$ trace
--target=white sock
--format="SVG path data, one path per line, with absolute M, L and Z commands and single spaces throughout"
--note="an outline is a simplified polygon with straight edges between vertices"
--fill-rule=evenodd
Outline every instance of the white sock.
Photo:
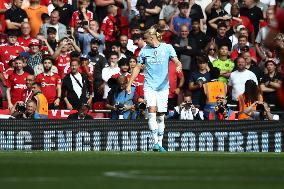
M 156 118 L 156 113 L 149 113 L 148 118 L 148 124 L 150 129 L 152 133 L 152 137 L 155 145 L 156 144 L 158 143 L 158 126 Z
M 164 119 L 164 115 L 160 115 L 162 116 L 157 116 L 158 132 L 158 143 L 161 147 L 162 146 L 162 142 L 164 133 L 165 126 Z

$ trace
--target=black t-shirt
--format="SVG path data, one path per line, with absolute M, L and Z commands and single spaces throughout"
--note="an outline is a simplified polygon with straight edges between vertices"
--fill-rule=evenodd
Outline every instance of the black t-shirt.
M 59 22 L 65 25 L 66 26 L 70 26 L 71 18 L 72 20 L 72 15 L 74 11 L 74 9 L 72 5 L 66 3 L 63 7 L 57 7 L 54 9 L 59 11 L 59 13 L 60 17 Z
M 252 71 L 256 76 L 258 80 L 259 83 L 261 78 L 262 80 L 263 74 L 263 73 L 260 68 L 256 65 L 257 64 L 253 62 L 249 69 L 248 70 Z
M 191 10 L 189 16 L 191 19 L 203 19 L 204 17 L 202 9 L 200 6 L 201 5 L 194 4 L 191 8 Z
M 214 36 L 215 42 L 217 45 L 219 49 L 222 45 L 224 45 L 228 46 L 229 50 L 230 51 L 232 47 L 232 43 L 230 39 L 227 37 L 221 38 L 217 36 L 215 38 Z
M 241 16 L 245 16 L 248 17 L 253 25 L 255 33 L 255 35 L 256 37 L 259 30 L 259 21 L 263 19 L 263 13 L 259 7 L 255 6 L 254 7 L 250 9 L 243 7 L 240 9 L 240 14 Z
M 162 10 L 162 4 L 163 4 L 161 0 L 152 0 L 150 3 L 146 0 L 138 0 L 136 6 L 136 7 L 143 6 L 146 8 L 144 9 L 153 9 L 157 6 L 161 8 Z M 146 16 L 146 21 L 145 25 L 147 26 L 151 26 L 158 23 L 159 19 L 159 14 L 155 14 L 155 15 Z M 145 29 L 147 29 L 146 27 Z
M 28 18 L 26 11 L 13 5 L 12 7 L 5 12 L 5 20 L 10 20 L 12 22 L 21 23 L 25 20 L 24 19 Z M 18 34 L 19 37 L 21 34 L 21 29 L 16 29 L 16 30 Z M 6 33 L 8 31 L 7 27 L 6 29 Z
M 209 25 L 209 21 L 215 18 L 224 16 L 228 14 L 225 10 L 220 10 L 222 11 L 218 12 L 214 9 L 212 9 L 211 12 L 211 14 L 207 14 L 207 18 L 206 22 L 207 28 L 206 35 L 208 35 L 210 37 L 215 36 L 217 32 L 216 31 L 216 30 Z
M 210 39 L 205 35 L 206 34 L 200 31 L 199 33 L 194 33 L 192 30 L 189 35 L 190 36 L 196 41 L 197 46 L 197 50 L 201 51 L 202 50 L 203 50 L 209 41 Z
M 280 103 L 277 95 L 277 91 L 273 91 L 275 92 L 263 92 L 264 101 L 270 104 L 274 104 L 276 105 L 276 109 L 277 109 Z M 261 83 L 264 84 L 269 81 L 274 82 L 278 81 L 282 79 L 280 74 L 276 73 L 275 74 L 273 77 L 268 76 L 270 75 L 268 74 L 264 74 L 262 80 L 261 78 Z

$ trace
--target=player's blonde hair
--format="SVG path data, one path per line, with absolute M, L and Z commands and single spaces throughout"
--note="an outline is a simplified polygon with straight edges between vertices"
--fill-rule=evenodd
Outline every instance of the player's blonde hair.
M 158 40 L 159 41 L 163 40 L 162 39 L 162 36 L 159 32 L 158 33 L 156 28 L 152 26 L 152 27 L 147 30 L 146 30 L 145 34 L 147 35 L 156 36 L 156 37 Z

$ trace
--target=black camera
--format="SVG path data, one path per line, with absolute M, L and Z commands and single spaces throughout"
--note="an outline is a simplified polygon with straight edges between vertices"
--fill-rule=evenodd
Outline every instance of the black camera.
M 88 26 L 89 22 L 88 24 L 88 21 L 82 21 L 81 23 L 81 27 Z
M 118 115 L 122 115 L 125 109 L 125 108 L 124 104 L 120 103 L 117 103 L 115 106 L 116 110 L 118 114 Z
M 136 109 L 139 110 L 144 110 L 142 111 L 146 110 L 146 104 L 142 102 L 141 102 L 137 104 L 136 105 Z
M 257 103 L 256 110 L 260 112 L 264 112 L 264 105 L 262 104 L 258 104 Z
M 25 104 L 17 104 L 15 108 L 16 110 L 17 111 L 23 113 L 27 110 L 26 109 Z
M 190 109 L 192 106 L 193 105 L 192 102 L 183 102 L 182 107 L 186 109 Z
M 222 103 L 224 102 L 218 102 L 217 105 L 218 110 L 217 111 L 218 113 L 222 113 L 223 114 L 226 108 L 224 104 Z

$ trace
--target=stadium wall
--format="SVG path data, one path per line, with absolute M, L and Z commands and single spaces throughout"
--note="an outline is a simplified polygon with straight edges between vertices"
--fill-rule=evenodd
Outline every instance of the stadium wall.
M 50 151 L 151 151 L 152 144 L 151 135 L 147 124 L 147 120 L 142 121 L 118 120 L 47 120 L 43 121 L 27 120 L 1 120 L 0 125 L 0 150 L 18 150 L 29 151 L 33 150 Z M 279 122 L 263 121 L 226 121 L 222 122 L 218 121 L 167 121 L 164 137 L 163 146 L 170 151 L 189 151 L 193 152 L 197 151 L 210 152 L 282 152 L 284 143 L 284 123 L 280 121 Z

